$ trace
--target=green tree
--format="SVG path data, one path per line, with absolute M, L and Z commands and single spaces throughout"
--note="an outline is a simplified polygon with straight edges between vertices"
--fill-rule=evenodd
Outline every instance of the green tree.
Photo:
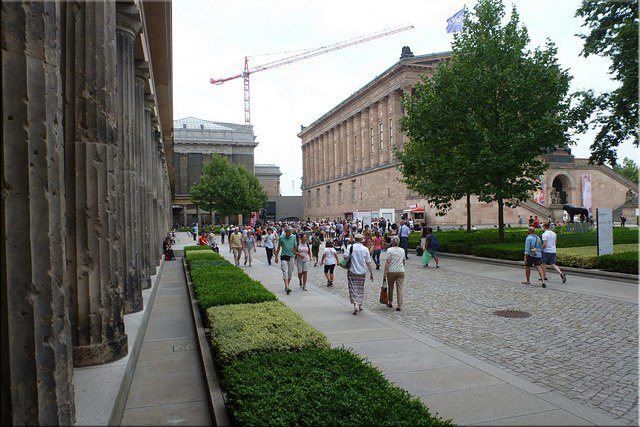
M 630 140 L 638 147 L 638 0 L 624 1 L 602 1 L 584 0 L 575 15 L 586 19 L 583 26 L 589 28 L 590 33 L 577 35 L 585 41 L 581 54 L 585 57 L 593 54 L 608 57 L 612 62 L 608 72 L 613 78 L 621 83 L 620 87 L 608 93 L 605 93 L 584 101 L 595 108 L 596 113 L 591 122 L 600 128 L 591 147 L 590 163 L 615 165 L 617 157 L 615 148 L 621 143 Z
M 526 50 L 529 39 L 526 28 L 520 24 L 517 12 L 513 7 L 509 22 L 501 26 L 505 8 L 499 0 L 480 0 L 472 13 L 465 13 L 464 30 L 454 35 L 452 60 L 439 66 L 432 79 L 426 78 L 416 85 L 415 93 L 405 100 L 406 117 L 402 121 L 402 129 L 410 138 L 400 154 L 404 178 L 419 191 L 425 196 L 446 207 L 446 199 L 455 200 L 472 191 L 484 202 L 497 202 L 500 241 L 504 241 L 504 205 L 511 206 L 528 198 L 538 185 L 536 178 L 543 174 L 547 166 L 542 159 L 543 154 L 569 141 L 569 129 L 577 114 L 570 107 L 572 97 L 568 95 L 570 75 L 557 64 L 555 46 L 549 40 L 544 49 Z M 434 177 L 444 173 L 448 182 L 447 187 Z
M 194 184 L 189 191 L 192 202 L 201 208 L 208 211 L 214 210 L 224 216 L 240 213 L 246 215 L 266 205 L 267 195 L 262 189 L 257 178 L 242 166 L 232 164 L 226 159 L 216 153 L 203 167 L 203 175 L 198 183 Z
M 622 165 L 616 164 L 613 168 L 614 170 L 627 178 L 635 183 L 639 183 L 639 172 L 638 165 L 631 159 L 625 157 L 623 160 Z

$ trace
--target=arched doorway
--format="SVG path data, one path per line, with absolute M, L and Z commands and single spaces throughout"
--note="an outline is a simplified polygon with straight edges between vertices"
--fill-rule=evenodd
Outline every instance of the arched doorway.
M 561 174 L 556 176 L 553 180 L 552 185 L 553 190 L 555 190 L 557 199 L 555 201 L 552 197 L 551 203 L 565 204 L 569 203 L 569 196 L 570 182 L 567 176 Z

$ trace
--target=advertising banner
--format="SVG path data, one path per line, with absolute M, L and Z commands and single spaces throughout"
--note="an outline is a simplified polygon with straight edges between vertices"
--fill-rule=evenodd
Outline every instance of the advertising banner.
M 597 248 L 598 256 L 613 254 L 613 217 L 611 208 L 596 208 L 597 232 Z
M 589 212 L 589 215 L 592 215 L 592 193 L 591 174 L 581 174 L 582 190 L 582 207 L 586 208 Z
M 537 203 L 543 205 L 545 204 L 544 189 L 544 177 L 540 176 L 537 180 L 540 186 L 539 190 L 534 191 L 532 195 L 532 200 Z

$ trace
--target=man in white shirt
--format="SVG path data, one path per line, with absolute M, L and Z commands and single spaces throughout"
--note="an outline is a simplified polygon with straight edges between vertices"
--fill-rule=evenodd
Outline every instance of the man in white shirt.
M 544 281 L 548 280 L 546 272 L 547 268 L 547 265 L 551 265 L 560 276 L 562 280 L 562 284 L 566 282 L 566 274 L 562 272 L 556 264 L 556 233 L 550 230 L 550 225 L 548 222 L 543 225 L 544 231 L 542 235 L 542 266 Z

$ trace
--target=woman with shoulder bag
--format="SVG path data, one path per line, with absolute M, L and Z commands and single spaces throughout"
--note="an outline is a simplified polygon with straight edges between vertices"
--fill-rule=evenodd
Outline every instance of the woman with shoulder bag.
M 296 254 L 296 260 L 299 282 L 301 288 L 305 291 L 307 291 L 306 287 L 308 271 L 311 260 L 311 250 L 310 246 L 307 241 L 307 236 L 305 233 L 301 233 L 299 239 L 299 243 L 295 246 L 294 251 L 295 256 Z
M 393 306 L 393 290 L 395 284 L 397 291 L 397 305 L 396 310 L 401 312 L 401 307 L 403 303 L 403 285 L 405 273 L 405 254 L 403 249 L 399 247 L 400 240 L 398 236 L 393 236 L 391 239 L 391 246 L 387 251 L 387 257 L 384 269 L 384 273 L 387 279 L 388 289 L 388 300 L 387 307 L 392 308 Z
M 363 310 L 362 306 L 364 297 L 364 284 L 366 280 L 367 269 L 370 274 L 370 280 L 374 281 L 373 270 L 371 263 L 371 259 L 368 248 L 363 245 L 364 237 L 362 234 L 354 234 L 355 242 L 349 249 L 345 251 L 345 258 L 350 257 L 350 265 L 347 274 L 350 301 L 354 307 L 353 315 L 357 315 L 359 311 Z

